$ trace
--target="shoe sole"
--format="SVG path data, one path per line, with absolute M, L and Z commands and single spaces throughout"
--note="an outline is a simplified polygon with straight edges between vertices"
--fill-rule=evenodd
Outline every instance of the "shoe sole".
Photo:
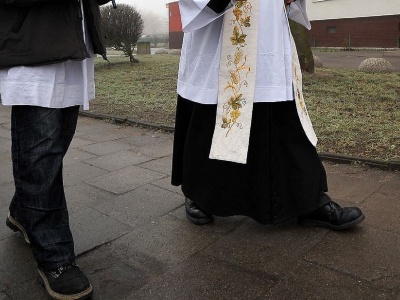
M 200 219 L 191 217 L 189 214 L 186 214 L 187 219 L 192 223 L 196 225 L 203 225 L 213 222 L 213 218 L 212 217 L 209 219 Z
M 79 300 L 88 299 L 92 296 L 93 290 L 92 284 L 85 290 L 79 293 L 70 295 L 66 295 L 58 293 L 52 290 L 47 279 L 47 278 L 44 273 L 40 270 L 38 270 L 39 274 L 39 284 L 43 286 L 48 297 L 53 300 Z
M 7 218 L 6 220 L 6 224 L 9 228 L 15 232 L 20 232 L 23 236 L 27 244 L 30 244 L 30 241 L 26 232 L 22 225 L 13 218 L 9 213 Z
M 355 226 L 360 223 L 365 219 L 365 215 L 362 215 L 350 222 L 340 225 L 334 225 L 327 222 L 305 219 L 299 220 L 299 225 L 310 227 L 316 227 L 314 226 L 329 228 L 327 229 L 338 230 L 342 230 L 350 228 Z

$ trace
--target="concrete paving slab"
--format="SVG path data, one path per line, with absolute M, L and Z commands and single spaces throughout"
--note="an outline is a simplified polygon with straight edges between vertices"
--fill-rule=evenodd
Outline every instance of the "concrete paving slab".
M 10 299 L 6 294 L 2 293 L 0 293 L 0 300 L 10 300 Z
M 37 269 L 35 268 L 30 270 L 35 278 L 30 279 L 26 281 L 22 284 L 16 285 L 6 290 L 6 294 L 7 293 L 9 298 L 5 299 L 26 300 L 48 300 L 49 298 L 44 294 L 43 289 L 38 282 L 37 277 Z
M 353 176 L 348 174 L 330 173 L 328 177 L 328 182 L 329 194 L 332 198 L 349 202 L 356 204 L 362 203 L 369 197 L 379 189 L 383 184 L 382 182 L 378 180 L 374 177 L 366 178 L 360 178 L 357 176 Z
M 172 137 L 167 135 L 161 134 L 153 130 L 146 129 L 142 129 L 142 133 L 133 135 L 130 135 L 126 136 L 124 140 L 129 143 L 129 144 L 138 148 L 142 146 L 148 146 L 154 144 L 159 143 L 166 140 L 170 140 Z
M 156 218 L 167 214 L 182 204 L 182 199 L 176 194 L 152 185 L 144 185 L 130 192 L 124 194 L 95 207 L 95 209 L 123 223 L 136 227 L 153 222 Z
M 131 132 L 127 132 L 126 127 L 115 127 L 117 128 L 113 128 L 99 132 L 91 132 L 84 134 L 80 135 L 79 137 L 83 139 L 89 140 L 96 143 L 100 142 L 104 142 L 108 141 L 117 140 L 124 138 L 128 135 L 132 133 Z
M 11 148 L 11 140 L 6 138 L 0 137 L 0 154 L 4 155 L 5 154 L 9 153 Z
M 2 107 L 0 110 L 0 115 L 3 116 L 10 116 L 11 114 L 11 106 L 7 106 L 1 105 Z
M 124 299 L 134 292 L 165 272 L 165 266 L 153 258 L 140 253 L 132 251 L 128 246 L 120 244 L 116 245 L 111 242 L 97 248 L 95 252 L 89 252 L 79 257 L 78 263 L 83 270 L 85 270 L 88 277 L 91 281 L 94 288 L 94 292 L 93 299 Z
M 240 216 L 234 216 L 223 218 L 225 217 L 218 217 L 214 216 L 214 221 L 209 224 L 203 225 L 203 228 L 220 234 L 227 234 L 235 230 L 241 226 L 250 219 L 248 217 Z M 182 220 L 188 222 L 185 211 L 184 203 L 184 199 L 182 197 L 181 202 L 181 206 L 171 212 L 170 214 L 181 219 Z M 193 224 L 188 224 L 191 225 Z
M 100 121 L 99 123 L 99 120 L 87 117 L 80 116 L 78 122 L 77 131 L 77 135 L 79 136 L 90 133 L 90 134 L 107 131 L 107 130 L 111 130 L 122 127 L 121 125 L 117 125 L 113 123 L 105 121 Z
M 5 129 L 7 129 L 11 131 L 11 122 L 9 123 L 5 123 L 1 125 L 0 126 Z
M 400 196 L 400 173 L 391 173 L 387 175 L 390 176 L 390 180 L 386 182 L 379 188 L 378 192 L 380 193 L 384 196 L 390 198 L 396 198 Z
M 308 252 L 305 258 L 307 261 L 348 274 L 351 274 L 356 277 L 366 281 L 372 281 L 399 274 L 400 266 L 400 260 L 396 249 L 400 249 L 400 236 L 364 225 L 364 226 L 341 232 L 336 232 L 330 231 L 321 242 Z
M 70 150 L 76 148 L 83 147 L 89 145 L 94 144 L 94 142 L 90 140 L 86 139 L 84 139 L 76 135 L 75 135 L 71 143 L 69 148 Z
M 0 154 L 2 158 L 0 161 L 1 161 L 0 168 L 0 184 L 13 182 L 13 175 L 11 159 L 11 156 L 9 160 L 8 160 L 6 155 L 2 155 Z
M 180 187 L 171 185 L 171 179 L 170 177 L 166 177 L 164 178 L 153 182 L 150 184 L 157 186 L 175 193 L 180 195 L 183 197 L 184 197 Z
M 128 166 L 141 164 L 141 163 L 153 160 L 153 158 L 136 152 L 131 150 L 127 150 L 105 155 L 96 157 L 91 159 L 85 160 L 85 163 L 110 171 L 114 171 Z
M 170 156 L 172 153 L 173 140 L 165 140 L 155 144 L 146 145 L 136 148 L 135 150 L 142 154 L 156 158 L 162 158 L 160 157 Z
M 295 265 L 298 260 L 302 258 L 315 246 L 320 242 L 326 234 L 326 230 L 322 229 L 301 227 L 294 224 L 290 224 L 279 226 L 263 226 L 252 221 L 240 227 L 222 239 L 218 241 L 206 249 L 205 253 L 243 268 L 255 271 L 264 272 L 268 273 L 274 280 L 278 280 L 282 276 Z
M 95 178 L 102 175 L 107 174 L 107 171 L 104 170 L 81 162 L 78 162 L 71 165 L 68 165 L 64 167 L 64 184 L 66 187 L 76 185 L 80 183 L 90 179 Z
M 97 156 L 97 155 L 83 151 L 77 148 L 70 148 L 64 158 L 63 163 L 64 167 L 67 166 L 68 166 L 77 162 L 81 162 L 87 160 L 98 157 Z
M 89 207 L 92 208 L 105 202 L 109 201 L 115 197 L 116 195 L 103 190 L 84 183 L 80 183 L 80 184 L 68 187 L 65 188 L 65 193 L 67 201 L 68 209 L 71 214 L 77 212 L 79 212 L 84 209 Z
M 0 207 L 8 208 L 10 202 L 14 194 L 15 189 L 14 182 L 10 182 L 6 183 L 0 183 Z
M 131 227 L 91 208 L 87 208 L 70 216 L 71 231 L 73 232 L 75 247 L 75 251 L 77 255 L 116 239 L 126 234 L 131 231 Z
M 1 137 L 5 139 L 11 140 L 11 133 L 9 128 L 5 126 L 8 125 L 8 127 L 10 123 L 5 123 L 0 125 L 0 137 Z
M 0 241 L 1 241 L 5 239 L 14 235 L 15 233 L 6 226 L 0 226 Z M 1 207 L 0 210 L 0 216 L 2 219 L 0 220 L 0 224 L 5 224 L 6 219 L 9 212 L 8 204 L 7 206 Z M 22 239 L 22 234 L 21 237 Z
M 388 231 L 395 232 L 400 234 L 400 193 L 397 198 L 388 197 L 385 195 L 380 193 L 376 193 L 366 200 L 361 207 L 366 217 L 365 226 L 382 229 Z
M 4 291 L 8 289 L 12 289 L 12 287 L 28 280 L 34 278 L 37 269 L 30 248 L 19 234 L 16 233 L 12 236 L 0 241 L 0 275 L 0 291 Z
M 0 115 L 0 126 L 1 124 L 10 123 L 11 121 L 11 117 L 7 115 Z
M 361 299 L 366 300 L 391 299 L 395 299 L 393 291 L 387 291 L 378 287 L 374 284 L 354 277 L 350 274 L 343 273 L 334 269 L 322 267 L 318 265 L 301 261 L 298 265 L 293 266 L 286 276 L 273 287 L 268 295 L 265 299 L 283 300 L 292 299 L 337 299 L 350 300 Z
M 121 140 L 118 140 L 114 141 L 109 141 L 97 143 L 93 143 L 89 145 L 78 147 L 82 150 L 98 155 L 105 155 L 131 149 L 133 147 L 128 144 L 128 143 Z
M 0 148 L 2 148 L 2 149 L 10 151 L 11 147 L 11 139 L 6 137 L 0 137 Z
M 213 243 L 222 237 L 222 235 L 202 229 L 204 227 L 195 226 L 172 216 L 167 215 L 159 218 L 146 225 L 134 230 L 123 238 L 114 242 L 117 245 L 122 244 L 127 246 L 127 251 L 139 252 L 151 257 L 169 266 L 185 261 L 190 257 Z
M 164 157 L 157 159 L 156 159 L 140 164 L 139 166 L 143 168 L 159 172 L 170 176 L 172 171 L 172 155 Z
M 206 255 L 197 254 L 173 268 L 161 276 L 138 291 L 133 293 L 126 299 L 157 300 L 181 300 L 190 299 L 197 300 L 212 299 L 231 300 L 235 299 L 242 300 L 247 300 L 268 299 L 267 296 L 269 289 L 274 283 L 268 275 L 264 273 L 250 271 Z
M 111 172 L 106 174 L 86 181 L 85 182 L 92 185 L 115 194 L 122 194 L 132 190 L 143 185 L 147 184 L 160 179 L 167 176 L 163 174 L 138 167 L 134 166 L 130 166 L 113 172 Z

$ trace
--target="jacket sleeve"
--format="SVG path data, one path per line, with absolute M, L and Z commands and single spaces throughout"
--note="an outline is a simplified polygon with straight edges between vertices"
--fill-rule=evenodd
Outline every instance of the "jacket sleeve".
M 210 0 L 207 5 L 210 8 L 217 13 L 221 13 L 225 11 L 228 6 L 231 2 L 230 0 Z
M 232 1 L 224 0 L 179 0 L 179 6 L 181 14 L 182 27 L 184 32 L 191 32 L 195 30 L 199 29 L 209 24 L 215 20 L 219 18 L 230 8 L 236 3 L 236 0 L 230 0 Z M 211 6 L 210 8 L 209 3 Z

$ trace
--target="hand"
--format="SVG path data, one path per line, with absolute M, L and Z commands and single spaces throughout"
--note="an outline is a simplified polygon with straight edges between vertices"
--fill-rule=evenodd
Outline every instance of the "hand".
M 285 5 L 289 5 L 293 2 L 297 1 L 295 0 L 284 0 Z

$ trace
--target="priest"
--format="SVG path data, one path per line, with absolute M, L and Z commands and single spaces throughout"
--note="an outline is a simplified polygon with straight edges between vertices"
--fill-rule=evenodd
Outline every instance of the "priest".
M 299 223 L 306 226 L 320 226 L 335 230 L 350 228 L 364 221 L 364 216 L 358 207 L 342 207 L 331 200 L 327 193 L 328 189 L 326 173 L 316 150 L 317 140 L 302 93 L 302 76 L 295 44 L 289 28 L 288 17 L 310 29 L 304 0 L 179 0 L 184 35 L 177 89 L 178 94 L 172 172 L 172 185 L 181 186 L 185 199 L 186 216 L 194 224 L 205 224 L 213 221 L 213 216 L 246 215 L 263 224 L 276 224 L 296 217 Z

